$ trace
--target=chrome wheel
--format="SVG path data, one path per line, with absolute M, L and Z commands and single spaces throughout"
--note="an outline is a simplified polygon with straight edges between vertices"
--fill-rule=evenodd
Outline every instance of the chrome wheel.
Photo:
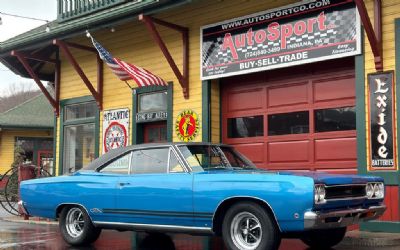
M 65 226 L 68 233 L 71 237 L 76 238 L 80 236 L 83 232 L 85 223 L 83 218 L 83 214 L 80 208 L 74 207 L 68 211 L 66 216 L 65 219 Z
M 261 224 L 259 220 L 256 216 L 251 213 L 247 212 L 241 212 L 234 217 L 231 223 L 230 228 L 230 234 L 233 242 L 237 248 L 245 250 L 252 250 L 257 248 L 260 244 L 262 237 L 262 229 Z

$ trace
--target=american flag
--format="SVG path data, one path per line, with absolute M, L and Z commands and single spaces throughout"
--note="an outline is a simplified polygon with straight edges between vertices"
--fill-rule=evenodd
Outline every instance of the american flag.
M 91 38 L 92 42 L 94 46 L 97 50 L 101 59 L 109 66 L 112 71 L 120 80 L 124 81 L 131 80 L 131 79 L 135 81 L 139 87 L 143 87 L 147 86 L 154 85 L 166 86 L 167 84 L 163 79 L 153 74 L 149 71 L 145 69 L 125 62 L 119 59 L 114 57 L 92 37 Z

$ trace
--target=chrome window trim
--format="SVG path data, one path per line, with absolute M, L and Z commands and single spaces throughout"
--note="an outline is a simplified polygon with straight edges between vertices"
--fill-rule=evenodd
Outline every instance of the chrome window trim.
M 182 167 L 184 171 L 184 173 L 188 173 L 191 172 L 184 163 L 181 158 L 182 157 L 179 157 L 177 150 L 172 146 L 170 146 L 170 152 L 172 151 L 178 161 Z M 169 155 L 168 168 L 168 173 L 170 173 L 169 170 L 170 170 L 169 167 L 170 161 L 170 157 Z M 174 172 L 171 174 L 175 174 Z

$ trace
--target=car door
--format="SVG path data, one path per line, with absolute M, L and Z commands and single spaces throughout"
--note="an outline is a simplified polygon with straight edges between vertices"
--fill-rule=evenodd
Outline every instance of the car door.
M 131 166 L 131 171 L 130 175 L 120 177 L 117 199 L 117 213 L 121 221 L 131 223 L 164 225 L 187 226 L 193 225 L 193 218 L 192 185 L 193 179 L 192 174 L 188 172 L 172 147 L 168 146 L 163 147 L 145 148 L 132 151 Z
M 85 205 L 93 221 L 98 222 L 100 221 L 105 222 L 113 222 L 116 220 L 115 215 L 107 212 L 116 208 L 116 199 L 119 187 L 119 181 L 122 176 L 127 176 L 129 173 L 129 169 L 131 157 L 131 152 L 127 152 L 101 167 L 98 171 L 94 172 L 82 173 L 80 177 L 82 183 L 76 193 L 72 194 L 83 199 L 80 203 Z

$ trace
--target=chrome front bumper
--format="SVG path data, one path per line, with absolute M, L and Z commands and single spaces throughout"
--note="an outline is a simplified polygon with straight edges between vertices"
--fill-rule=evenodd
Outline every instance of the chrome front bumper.
M 349 209 L 327 212 L 318 212 L 311 211 L 305 212 L 304 217 L 304 229 L 319 229 L 330 228 L 345 227 L 350 225 L 357 224 L 363 221 L 373 220 L 376 219 L 382 215 L 386 209 L 386 205 L 382 205 L 378 206 L 372 206 L 366 209 L 361 208 L 355 209 Z

